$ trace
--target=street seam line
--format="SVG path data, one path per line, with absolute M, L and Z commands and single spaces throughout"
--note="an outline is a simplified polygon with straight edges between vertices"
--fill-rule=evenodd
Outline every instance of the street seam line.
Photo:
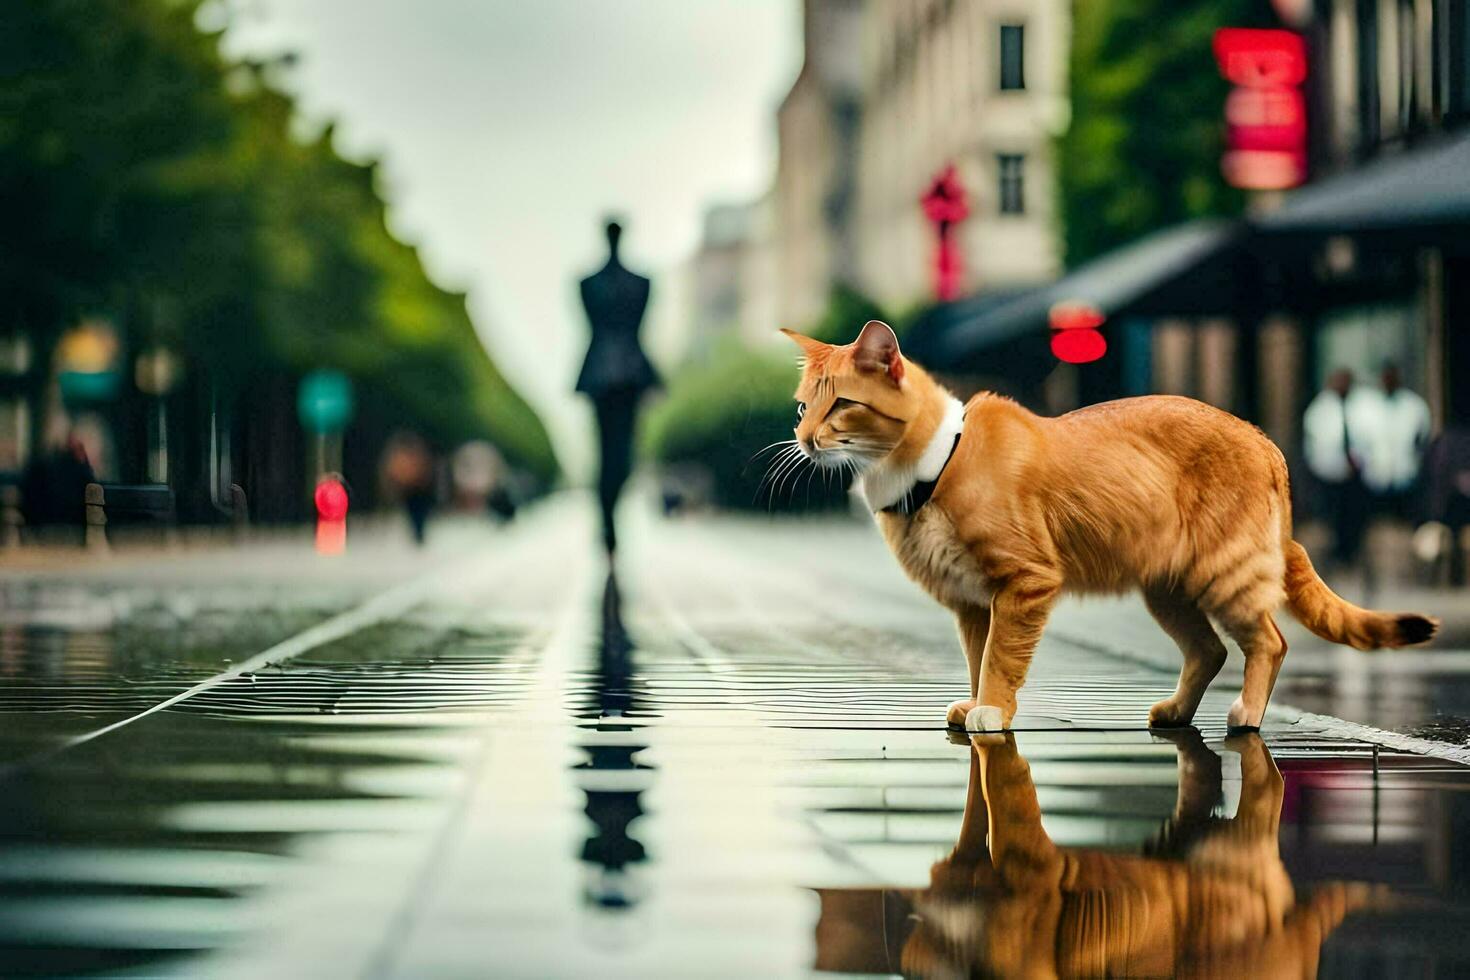
M 223 683 L 290 660 L 312 650 L 404 612 L 423 601 L 444 577 L 469 562 L 462 560 L 434 570 L 417 579 L 397 585 L 350 609 L 275 644 L 260 653 L 139 712 L 97 729 L 73 736 L 28 757 L 0 768 L 0 781 L 68 750 L 89 742 L 167 709 Z

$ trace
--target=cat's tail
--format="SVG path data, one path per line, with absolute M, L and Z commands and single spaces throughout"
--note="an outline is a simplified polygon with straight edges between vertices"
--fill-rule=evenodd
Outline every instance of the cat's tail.
M 1403 647 L 1429 642 L 1439 629 L 1439 620 L 1422 614 L 1386 612 L 1363 609 L 1344 600 L 1331 590 L 1317 574 L 1304 548 L 1297 541 L 1289 540 L 1284 549 L 1286 564 L 1284 583 L 1289 610 L 1301 623 L 1318 636 L 1333 642 L 1346 644 L 1360 650 Z

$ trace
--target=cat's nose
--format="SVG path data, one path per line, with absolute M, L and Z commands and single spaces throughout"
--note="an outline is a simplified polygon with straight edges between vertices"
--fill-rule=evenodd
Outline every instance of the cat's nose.
M 800 448 L 808 458 L 813 458 L 816 453 L 815 441 L 809 437 L 805 438 L 798 438 L 797 442 Z

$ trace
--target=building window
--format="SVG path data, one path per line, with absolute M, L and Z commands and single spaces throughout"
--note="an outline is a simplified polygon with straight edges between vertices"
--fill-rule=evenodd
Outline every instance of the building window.
M 1024 154 L 999 154 L 997 158 L 999 179 L 998 188 L 999 210 L 1001 214 L 1017 215 L 1025 213 L 1024 190 Z
M 1016 91 L 1025 89 L 1024 62 L 1024 25 L 1009 24 L 1000 26 L 1000 69 L 999 88 L 1004 91 Z

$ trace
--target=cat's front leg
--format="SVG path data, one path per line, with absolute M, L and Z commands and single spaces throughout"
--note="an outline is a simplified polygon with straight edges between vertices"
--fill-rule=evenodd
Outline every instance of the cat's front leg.
M 1016 711 L 1016 693 L 1023 684 L 1040 635 L 1061 590 L 1061 577 L 1044 569 L 1022 571 L 1007 579 L 995 592 L 991 605 L 991 622 L 981 668 L 977 704 L 966 716 L 966 729 L 973 731 L 997 731 L 1009 728 Z
M 969 698 L 952 702 L 947 711 L 947 722 L 951 727 L 965 728 L 968 714 L 978 705 L 978 691 L 985 648 L 989 632 L 991 615 L 988 606 L 963 606 L 956 610 L 957 623 L 960 637 L 967 663 L 970 683 Z

